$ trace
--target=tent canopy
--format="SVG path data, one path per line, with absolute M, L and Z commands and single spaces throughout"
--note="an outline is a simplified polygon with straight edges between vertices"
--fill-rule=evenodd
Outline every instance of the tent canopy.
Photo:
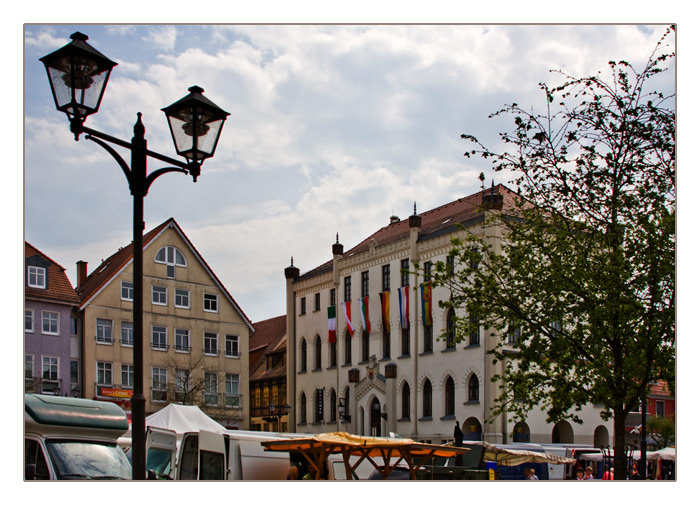
M 517 466 L 524 463 L 574 464 L 576 459 L 558 456 L 550 453 L 516 449 L 509 449 L 500 447 L 484 442 L 478 442 L 474 445 L 481 445 L 485 447 L 484 461 L 496 462 L 501 465 L 506 466 Z
M 170 404 L 146 418 L 146 425 L 149 426 L 168 429 L 175 431 L 179 438 L 183 434 L 189 432 L 198 431 L 202 429 L 217 433 L 224 433 L 226 430 L 223 426 L 208 416 L 197 406 L 191 405 Z
M 346 470 L 346 475 L 350 476 L 363 460 L 367 459 L 379 472 L 384 480 L 402 461 L 407 465 L 412 479 L 416 479 L 416 470 L 432 457 L 449 457 L 470 451 L 463 447 L 453 447 L 419 443 L 407 438 L 394 438 L 364 437 L 343 432 L 320 433 L 312 437 L 261 442 L 266 450 L 300 453 L 308 462 L 315 479 L 322 479 L 328 454 L 342 454 Z M 351 465 L 349 460 L 350 456 L 358 456 L 357 461 Z M 391 458 L 397 461 L 391 463 Z

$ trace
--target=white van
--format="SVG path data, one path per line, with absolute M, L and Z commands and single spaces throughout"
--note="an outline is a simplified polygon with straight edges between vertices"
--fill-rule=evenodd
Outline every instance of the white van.
M 132 478 L 132 468 L 122 449 L 117 443 L 117 439 L 127 431 L 129 426 L 127 416 L 121 408 L 113 403 L 48 395 L 25 394 L 24 430 L 25 434 L 25 480 L 94 479 L 128 480 Z

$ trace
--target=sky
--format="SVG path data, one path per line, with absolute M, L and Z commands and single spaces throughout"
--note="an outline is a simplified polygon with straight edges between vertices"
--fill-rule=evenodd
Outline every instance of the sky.
M 487 117 L 505 104 L 516 103 L 543 112 L 546 104 L 538 83 L 556 84 L 562 78 L 551 69 L 579 77 L 606 70 L 608 61 L 624 59 L 641 68 L 665 30 L 663 25 L 30 25 L 24 26 L 24 141 L 25 239 L 64 267 L 75 286 L 76 261 L 86 260 L 90 272 L 105 258 L 132 241 L 132 200 L 124 175 L 110 155 L 88 140 L 75 141 L 64 115 L 55 110 L 43 65 L 38 59 L 69 42 L 69 35 L 78 30 L 89 36 L 88 43 L 119 64 L 112 72 L 99 113 L 89 118 L 85 125 L 129 141 L 138 112 L 142 112 L 150 149 L 175 157 L 162 108 L 184 96 L 191 85 L 202 86 L 205 96 L 230 113 L 214 157 L 204 163 L 197 183 L 180 174 L 168 174 L 155 181 L 145 201 L 146 231 L 173 217 L 253 323 L 285 313 L 285 269 L 292 259 L 302 273 L 330 259 L 336 233 L 347 250 L 389 222 L 391 214 L 407 219 L 415 205 L 420 213 L 480 190 L 479 172 L 489 181 L 508 183 L 508 176 L 494 173 L 487 162 L 463 157 L 468 144 L 459 135 L 469 132 L 494 149 L 501 145 L 497 134 L 510 128 L 511 119 Z M 673 90 L 673 74 L 667 75 L 664 84 Z M 150 159 L 149 171 L 164 165 Z

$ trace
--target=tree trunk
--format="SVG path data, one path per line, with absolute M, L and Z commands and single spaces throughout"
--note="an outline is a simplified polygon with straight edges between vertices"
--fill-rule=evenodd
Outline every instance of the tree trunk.
M 627 461 L 625 449 L 625 416 L 621 407 L 613 408 L 614 422 L 614 480 L 626 480 L 627 476 Z

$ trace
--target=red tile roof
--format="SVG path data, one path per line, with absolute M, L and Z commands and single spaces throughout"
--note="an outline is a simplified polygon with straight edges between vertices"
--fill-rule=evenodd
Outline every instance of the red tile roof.
M 25 241 L 25 260 L 31 257 L 38 256 L 48 263 L 48 289 L 32 288 L 25 285 L 25 298 L 39 299 L 52 302 L 69 304 L 78 306 L 79 300 L 78 295 L 65 274 L 65 269 L 29 243 Z
M 249 346 L 249 362 L 250 376 L 251 380 L 257 380 L 270 377 L 282 376 L 286 375 L 286 365 L 283 360 L 270 370 L 266 370 L 266 355 L 272 352 L 286 350 L 286 315 L 280 316 L 254 323 L 255 334 L 250 337 Z
M 424 240 L 433 236 L 454 231 L 456 224 L 468 224 L 471 220 L 482 218 L 483 214 L 482 204 L 484 195 L 492 193 L 503 196 L 503 212 L 507 214 L 515 214 L 517 209 L 517 194 L 500 184 L 420 214 L 421 220 L 421 227 L 418 240 Z M 407 237 L 410 235 L 409 218 L 388 224 L 352 248 L 344 252 L 343 257 L 365 252 L 370 249 L 370 243 L 374 242 L 375 247 L 379 247 Z M 333 261 L 329 261 L 302 275 L 299 279 L 311 277 L 330 270 Z

